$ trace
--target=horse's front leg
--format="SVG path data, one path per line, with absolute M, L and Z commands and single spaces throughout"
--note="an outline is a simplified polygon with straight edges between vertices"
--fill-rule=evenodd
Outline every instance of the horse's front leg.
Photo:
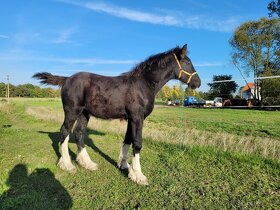
M 132 119 L 131 125 L 132 131 L 132 144 L 133 150 L 132 163 L 130 167 L 129 168 L 129 178 L 130 178 L 135 182 L 142 185 L 148 185 L 148 181 L 145 175 L 144 176 L 141 169 L 140 160 L 140 153 L 142 146 L 142 134 L 143 122 L 143 118 L 141 118 L 137 117 L 136 119 Z

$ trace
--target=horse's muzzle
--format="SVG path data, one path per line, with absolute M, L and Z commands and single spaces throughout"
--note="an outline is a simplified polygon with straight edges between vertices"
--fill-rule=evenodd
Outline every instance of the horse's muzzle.
M 193 77 L 191 81 L 188 85 L 191 89 L 195 89 L 200 87 L 201 86 L 201 82 L 200 78 L 196 75 L 197 76 Z

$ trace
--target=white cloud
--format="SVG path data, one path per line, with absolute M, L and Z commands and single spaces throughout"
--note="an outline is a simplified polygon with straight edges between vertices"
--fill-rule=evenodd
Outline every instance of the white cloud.
M 27 32 L 21 31 L 23 32 L 16 33 L 13 37 L 14 41 L 18 44 L 24 44 L 37 41 L 41 39 L 40 35 L 41 34 L 36 32 L 34 33 Z
M 10 37 L 6 35 L 0 34 L 0 38 L 5 39 L 9 39 Z
M 61 44 L 65 43 L 70 42 L 70 36 L 77 30 L 73 27 L 69 28 L 62 30 L 58 32 L 58 37 L 51 41 L 51 43 L 60 44 Z
M 165 15 L 166 16 L 157 15 L 145 12 L 138 11 L 122 7 L 120 7 L 103 3 L 86 3 L 81 5 L 79 5 L 91 10 L 99 12 L 103 12 L 114 16 L 123 18 L 128 19 L 134 21 L 150 23 L 154 24 L 169 25 L 180 25 L 176 17 Z
M 239 19 L 236 17 L 226 18 L 222 20 L 217 19 L 206 15 L 193 15 L 186 16 L 183 12 L 179 11 L 170 11 L 170 14 L 164 15 L 146 12 L 131 9 L 110 4 L 105 3 L 85 2 L 70 0 L 58 0 L 58 1 L 82 7 L 96 12 L 100 12 L 108 14 L 116 17 L 123 18 L 133 21 L 162 25 L 180 27 L 190 28 L 197 29 L 203 29 L 212 31 L 229 32 L 233 30 L 239 23 Z M 163 11 L 167 11 L 169 10 L 160 9 Z
M 126 68 L 126 70 L 108 69 L 76 69 L 77 68 L 69 69 L 65 69 L 64 67 L 60 68 L 62 67 L 58 68 L 50 69 L 47 70 L 56 74 L 64 74 L 71 75 L 78 72 L 95 72 L 93 73 L 98 74 L 106 76 L 115 76 L 120 74 L 120 72 L 126 72 L 127 70 Z
M 0 60 L 3 61 L 34 61 L 54 63 L 59 63 L 69 65 L 82 65 L 91 66 L 103 64 L 112 65 L 121 65 L 125 64 L 130 65 L 135 65 L 142 61 L 140 60 L 119 60 L 115 59 L 97 58 L 65 58 L 61 57 L 45 56 L 38 56 L 36 55 L 37 53 L 33 51 L 29 51 L 24 49 L 19 48 L 15 48 L 8 51 L 0 53 Z M 215 61 L 206 62 L 208 61 L 201 62 L 193 62 L 194 67 L 216 67 L 225 66 L 229 65 L 229 62 Z
M 105 64 L 115 64 L 113 65 L 122 64 L 134 64 L 138 62 L 134 60 L 118 60 L 110 59 L 90 58 L 65 58 L 49 57 L 45 57 L 35 56 L 27 52 L 28 53 L 21 52 L 16 51 L 16 52 L 7 53 L 3 54 L 0 54 L 0 60 L 9 61 L 31 61 L 50 62 L 68 64 L 90 65 Z
M 167 25 L 172 25 L 179 26 L 181 25 L 177 18 L 172 16 L 166 15 L 158 15 L 149 13 L 126 8 L 104 3 L 85 2 L 81 2 L 70 0 L 58 0 L 58 1 L 78 6 L 89 9 L 93 11 L 106 13 L 110 15 L 134 21 L 143 22 L 154 24 Z
M 130 60 L 119 60 L 105 59 L 87 58 L 54 58 L 50 57 L 46 58 L 42 57 L 37 57 L 36 60 L 44 61 L 57 62 L 68 64 L 78 64 L 89 65 L 106 64 L 134 64 L 135 62 L 136 61 Z
M 68 27 L 70 28 L 60 29 L 56 31 L 52 31 L 48 34 L 45 33 L 31 32 L 22 31 L 17 33 L 13 36 L 14 41 L 18 44 L 26 44 L 38 42 L 42 43 L 46 43 L 59 44 L 68 43 L 72 41 L 70 39 L 73 34 L 77 31 L 75 27 Z M 8 36 L 0 35 L 0 38 L 9 38 Z
M 106 64 L 135 64 L 139 63 L 139 60 L 117 60 L 113 59 L 93 58 L 69 58 L 49 57 L 35 56 L 27 52 L 23 54 L 19 51 L 13 51 L 10 53 L 0 54 L 0 60 L 13 61 L 13 60 L 20 61 L 34 61 L 47 62 L 51 62 L 67 64 L 91 65 Z M 194 63 L 192 64 L 196 67 L 216 67 L 228 65 L 224 62 L 197 62 L 199 63 Z
M 225 66 L 228 64 L 224 62 L 202 62 L 200 63 L 194 63 L 193 65 L 196 67 L 214 67 Z

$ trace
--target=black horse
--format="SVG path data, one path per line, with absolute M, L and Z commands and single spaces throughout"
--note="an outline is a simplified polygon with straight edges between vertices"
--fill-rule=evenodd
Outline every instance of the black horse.
M 120 169 L 129 169 L 129 177 L 135 182 L 141 184 L 148 184 L 147 178 L 142 174 L 140 163 L 140 151 L 142 147 L 142 136 L 143 120 L 153 111 L 155 97 L 158 91 L 171 79 L 177 79 L 185 83 L 192 89 L 199 87 L 201 83 L 200 79 L 187 55 L 187 44 L 182 47 L 178 47 L 162 53 L 157 54 L 140 63 L 131 71 L 115 77 L 109 77 L 83 72 L 78 73 L 68 77 L 55 76 L 49 73 L 44 72 L 35 74 L 33 77 L 41 80 L 41 83 L 46 84 L 62 86 L 61 95 L 65 116 L 63 124 L 61 128 L 61 138 L 62 156 L 58 163 L 61 168 L 68 171 L 72 171 L 76 169 L 72 163 L 69 155 L 68 146 L 69 134 L 76 121 L 76 125 L 73 131 L 78 148 L 77 162 L 86 169 L 93 170 L 97 170 L 97 164 L 91 160 L 85 148 L 83 139 L 87 125 L 91 115 L 98 118 L 109 119 L 113 119 L 120 118 L 128 121 L 126 134 L 122 148 L 120 153 L 118 165 Z M 131 144 L 133 149 L 133 154 L 131 167 L 127 162 L 128 158 L 128 151 Z

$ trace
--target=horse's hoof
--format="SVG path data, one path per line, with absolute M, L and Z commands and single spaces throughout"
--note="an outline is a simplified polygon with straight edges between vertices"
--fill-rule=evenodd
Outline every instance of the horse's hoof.
M 143 185 L 149 185 L 147 177 L 144 175 L 143 174 L 141 171 L 134 171 L 130 166 L 129 171 L 128 177 L 130 178 L 130 179 L 138 184 Z
M 128 161 L 119 161 L 118 164 L 118 168 L 121 170 L 125 170 L 129 168 L 131 166 L 126 162 Z
M 90 160 L 85 161 L 81 159 L 78 159 L 77 157 L 77 161 L 79 165 L 88 170 L 93 171 L 98 169 L 98 164 L 97 164 Z
M 76 171 L 76 167 L 70 162 L 66 163 L 65 162 L 61 157 L 60 159 L 57 165 L 58 165 L 58 167 L 65 171 L 67 171 L 71 173 L 74 173 Z
M 85 168 L 91 171 L 94 171 L 98 169 L 98 164 L 97 164 L 93 162 L 89 164 L 85 167 Z
M 85 148 L 78 152 L 78 154 L 76 160 L 80 166 L 81 166 L 88 170 L 93 171 L 98 169 L 98 164 L 97 164 L 90 159 L 90 157 L 87 152 Z

